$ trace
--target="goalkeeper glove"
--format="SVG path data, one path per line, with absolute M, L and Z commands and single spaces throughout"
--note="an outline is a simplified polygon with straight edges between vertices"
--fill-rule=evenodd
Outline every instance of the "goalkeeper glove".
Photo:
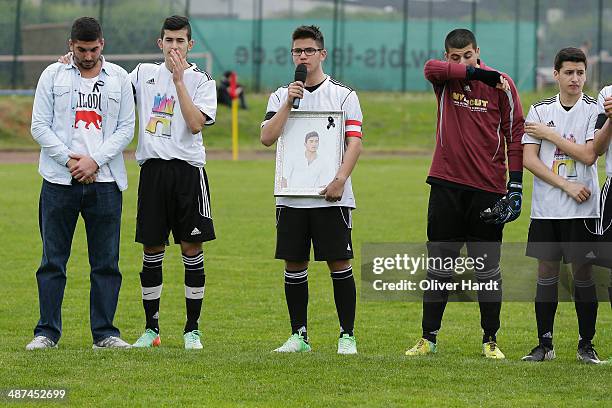
M 474 67 L 470 66 L 467 66 L 466 71 L 466 80 L 477 80 L 482 82 L 491 87 L 495 88 L 497 84 L 501 83 L 500 80 L 500 72 L 492 70 L 487 70 Z
M 522 182 L 510 181 L 508 184 L 508 190 L 507 194 L 498 200 L 492 208 L 488 208 L 481 212 L 480 216 L 483 221 L 488 224 L 504 224 L 515 220 L 520 216 L 522 200 Z

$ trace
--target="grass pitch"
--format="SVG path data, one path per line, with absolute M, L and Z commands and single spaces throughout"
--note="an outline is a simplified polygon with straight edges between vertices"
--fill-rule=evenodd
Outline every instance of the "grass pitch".
M 508 360 L 487 362 L 480 355 L 480 332 L 478 306 L 472 303 L 451 303 L 447 308 L 436 357 L 408 359 L 402 353 L 420 337 L 421 304 L 417 303 L 358 301 L 356 328 L 359 356 L 336 356 L 338 327 L 329 275 L 323 264 L 311 264 L 309 323 L 313 352 L 306 355 L 277 355 L 269 352 L 288 338 L 289 326 L 283 290 L 283 264 L 273 259 L 274 241 L 273 161 L 210 162 L 207 166 L 212 192 L 212 207 L 218 239 L 204 247 L 207 287 L 201 323 L 204 351 L 187 352 L 181 348 L 184 311 L 183 269 L 177 245 L 168 248 L 164 265 L 164 284 L 160 315 L 162 347 L 154 350 L 92 351 L 88 319 L 89 285 L 85 236 L 82 221 L 77 227 L 68 272 L 68 281 L 63 306 L 64 332 L 57 351 L 25 352 L 39 313 L 35 275 L 42 251 L 37 224 L 37 205 L 41 181 L 34 164 L 0 164 L 0 213 L 3 294 L 0 298 L 0 388 L 67 388 L 69 406 L 243 406 L 353 406 L 577 406 L 609 407 L 612 365 L 593 367 L 576 363 L 577 323 L 572 303 L 561 303 L 556 320 L 555 341 L 558 359 L 537 365 L 518 360 L 536 344 L 535 320 L 532 303 L 504 303 L 498 341 Z M 366 242 L 424 242 L 428 187 L 424 182 L 430 161 L 427 157 L 380 159 L 363 157 L 356 168 L 353 179 L 358 208 L 354 215 L 355 266 L 360 264 L 360 245 Z M 115 322 L 122 331 L 122 337 L 133 343 L 144 327 L 138 275 L 141 264 L 141 247 L 133 242 L 136 210 L 137 165 L 128 162 L 130 188 L 125 192 L 120 264 L 124 279 Z M 601 303 L 595 344 L 603 359 L 608 357 L 612 348 L 612 315 L 609 303 Z M 531 189 L 527 181 L 523 216 L 505 228 L 505 241 L 526 240 Z M 355 268 L 359 293 L 359 269 Z

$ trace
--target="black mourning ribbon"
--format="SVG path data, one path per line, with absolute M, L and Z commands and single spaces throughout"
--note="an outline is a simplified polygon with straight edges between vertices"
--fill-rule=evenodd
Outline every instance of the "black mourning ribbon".
M 99 89 L 100 86 L 104 86 L 104 81 L 100 80 L 99 80 L 94 84 L 93 91 L 94 92 L 100 92 Z
M 327 130 L 331 129 L 329 128 L 331 127 L 335 127 L 334 118 L 331 116 L 328 117 L 328 121 Z

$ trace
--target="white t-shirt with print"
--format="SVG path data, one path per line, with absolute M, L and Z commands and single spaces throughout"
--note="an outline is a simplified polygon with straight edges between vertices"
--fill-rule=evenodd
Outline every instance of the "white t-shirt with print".
M 138 110 L 139 128 L 139 137 L 136 158 L 139 164 L 143 164 L 147 159 L 158 158 L 166 160 L 177 159 L 183 160 L 196 167 L 202 167 L 205 163 L 206 156 L 202 138 L 202 132 L 193 135 L 182 115 L 176 89 L 172 78 L 172 74 L 163 63 L 141 63 L 129 74 L 134 88 Z M 212 125 L 215 121 L 217 107 L 215 82 L 206 72 L 199 70 L 194 63 L 189 68 L 185 70 L 183 79 L 188 92 L 194 103 L 206 117 L 205 125 Z
M 591 192 L 590 198 L 584 202 L 578 203 L 561 189 L 553 186 L 535 176 L 533 185 L 531 219 L 558 219 L 595 218 L 599 217 L 599 185 L 596 164 L 588 166 L 572 158 L 551 142 L 534 138 L 525 133 L 522 140 L 523 144 L 540 144 L 539 159 L 553 172 L 569 181 L 584 184 Z M 573 107 L 568 111 L 562 106 L 558 95 L 539 102 L 531 106 L 525 121 L 542 123 L 554 128 L 556 132 L 564 138 L 578 144 L 583 144 L 594 139 L 594 130 L 597 116 L 596 101 L 587 95 L 583 95 Z
M 92 78 L 85 78 L 81 77 L 80 82 L 79 94 L 76 109 L 73 137 L 71 143 L 71 150 L 76 153 L 90 156 L 99 150 L 104 142 L 103 135 L 101 110 L 100 106 L 101 92 L 101 87 L 105 85 L 99 80 L 99 76 Z M 100 167 L 96 175 L 96 182 L 114 182 L 115 178 L 112 175 L 108 165 L 106 164 Z

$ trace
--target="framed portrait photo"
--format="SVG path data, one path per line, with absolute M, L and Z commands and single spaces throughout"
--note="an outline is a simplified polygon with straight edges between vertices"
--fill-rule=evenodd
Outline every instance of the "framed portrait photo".
M 341 164 L 344 151 L 344 111 L 291 111 L 282 133 L 277 142 L 274 196 L 318 197 L 325 198 L 319 194 L 334 178 Z

